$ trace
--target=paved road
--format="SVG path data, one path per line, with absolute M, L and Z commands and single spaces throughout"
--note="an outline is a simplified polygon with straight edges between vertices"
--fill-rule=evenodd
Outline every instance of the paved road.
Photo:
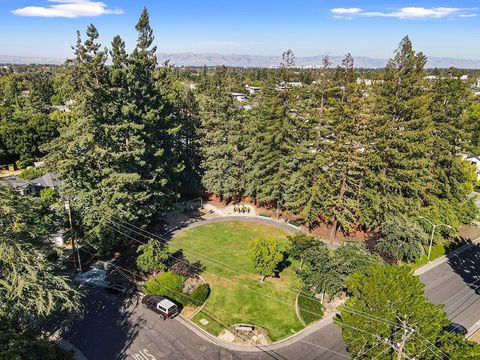
M 345 347 L 338 328 L 332 324 L 328 325 L 305 338 L 301 341 L 274 351 L 242 352 L 233 352 L 224 348 L 219 344 L 215 345 L 194 333 L 178 320 L 161 321 L 155 314 L 143 308 L 136 299 L 125 302 L 115 295 L 107 294 L 101 289 L 90 289 L 85 301 L 85 310 L 83 315 L 63 337 L 70 341 L 80 349 L 89 360 L 125 359 L 140 360 L 157 360 L 162 359 L 177 360 L 216 360 L 261 360 L 265 359 L 294 360 L 343 360 L 348 358 Z
M 476 294 L 475 288 L 480 286 L 480 245 L 474 245 L 469 249 L 452 258 L 421 275 L 420 278 L 426 286 L 426 294 L 430 301 L 436 304 L 444 304 L 447 315 L 452 322 L 456 322 L 464 326 L 468 329 L 472 329 L 476 323 L 480 321 L 480 295 Z

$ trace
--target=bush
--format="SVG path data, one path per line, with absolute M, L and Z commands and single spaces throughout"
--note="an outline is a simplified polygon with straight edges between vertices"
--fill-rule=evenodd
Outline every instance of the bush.
M 294 220 L 290 220 L 288 223 L 296 227 L 300 227 L 301 225 L 298 221 Z
M 189 304 L 188 298 L 183 292 L 183 284 L 186 278 L 180 275 L 177 275 L 170 272 L 166 272 L 146 282 L 145 284 L 144 293 L 152 295 L 159 295 L 167 297 L 183 305 Z
M 24 169 L 28 166 L 32 164 L 32 161 L 26 160 L 17 160 L 16 163 L 17 168 L 20 169 Z
M 187 259 L 185 257 L 182 250 L 179 250 L 173 254 L 171 254 L 168 260 L 169 266 L 169 271 L 175 274 L 183 276 L 187 278 L 197 278 L 198 274 L 204 271 L 204 267 L 199 261 L 192 263 Z
M 190 303 L 195 306 L 199 306 L 203 304 L 207 299 L 210 293 L 210 288 L 208 284 L 202 284 L 196 288 L 191 292 L 190 297 Z
M 42 176 L 46 173 L 46 169 L 44 168 L 39 168 L 31 167 L 22 171 L 19 175 L 20 178 L 27 180 L 32 180 Z
M 262 217 L 267 218 L 271 218 L 271 215 L 268 213 L 260 213 L 259 216 Z
M 168 254 L 163 244 L 156 240 L 150 239 L 146 244 L 140 245 L 137 249 L 137 253 L 141 253 L 136 259 L 136 263 L 137 267 L 145 273 L 153 272 L 156 273 L 164 270 L 166 266 L 166 262 L 168 258 Z
M 302 290 L 298 297 L 298 304 L 299 312 L 300 316 L 307 325 L 319 320 L 323 318 L 324 310 L 323 306 L 319 300 L 314 297 L 314 294 L 308 291 Z
M 382 225 L 381 234 L 375 246 L 375 250 L 380 253 L 390 253 L 398 260 L 406 262 L 415 262 L 420 258 L 423 252 L 423 245 L 428 244 L 429 238 L 422 228 L 416 223 L 405 217 L 399 216 L 386 220 Z

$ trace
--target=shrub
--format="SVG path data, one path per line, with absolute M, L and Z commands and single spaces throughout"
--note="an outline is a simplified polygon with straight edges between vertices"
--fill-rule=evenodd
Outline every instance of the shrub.
M 187 278 L 196 278 L 198 274 L 204 271 L 204 267 L 199 261 L 192 263 L 187 259 L 185 257 L 182 250 L 179 250 L 173 254 L 171 254 L 168 261 L 169 265 L 169 269 L 172 273 L 183 276 Z
M 41 168 L 29 167 L 21 172 L 19 175 L 20 178 L 27 180 L 32 180 L 42 176 L 46 173 L 46 169 L 45 168 Z
M 319 300 L 315 298 L 313 293 L 305 290 L 302 290 L 298 297 L 298 304 L 299 312 L 300 316 L 307 325 L 319 320 L 323 317 L 324 311 L 323 306 Z
M 268 213 L 260 213 L 259 216 L 262 217 L 267 218 L 271 218 L 271 215 Z
M 414 262 L 420 258 L 423 251 L 422 245 L 428 244 L 429 237 L 420 226 L 409 219 L 398 215 L 397 217 L 386 220 L 382 225 L 381 234 L 374 248 L 379 252 L 390 253 L 398 260 L 406 262 Z
M 147 243 L 139 246 L 136 253 L 141 253 L 136 260 L 136 264 L 139 269 L 146 273 L 152 272 L 156 273 L 164 270 L 166 266 L 166 262 L 168 258 L 167 252 L 164 246 L 158 241 L 150 239 Z
M 210 293 L 210 288 L 208 284 L 202 284 L 196 288 L 191 292 L 190 297 L 190 303 L 195 306 L 199 306 L 203 304 L 207 299 Z
M 32 163 L 32 161 L 26 160 L 17 160 L 16 163 L 17 168 L 20 169 L 24 169 Z
M 294 220 L 290 220 L 288 223 L 296 227 L 300 227 L 301 225 L 298 221 Z
M 187 304 L 189 302 L 187 297 L 183 293 L 183 284 L 186 279 L 183 276 L 171 273 L 172 272 L 166 272 L 146 282 L 145 284 L 144 293 L 152 295 L 159 295 L 167 297 L 183 305 Z

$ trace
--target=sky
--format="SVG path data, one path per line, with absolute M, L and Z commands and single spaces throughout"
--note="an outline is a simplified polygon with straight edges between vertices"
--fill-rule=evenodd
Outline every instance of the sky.
M 144 6 L 148 8 L 159 52 L 170 53 L 184 52 L 265 55 L 279 55 L 287 49 L 292 49 L 297 56 L 330 55 L 342 55 L 349 52 L 356 56 L 367 56 L 377 58 L 389 58 L 404 35 L 409 35 L 416 49 L 430 56 L 480 60 L 480 1 L 448 0 L 439 1 L 421 0 L 404 1 L 352 0 L 245 0 L 241 1 L 225 0 L 7 0 L 0 0 L 0 55 L 9 55 L 62 58 L 70 56 L 72 52 L 70 46 L 74 44 L 77 30 L 84 32 L 89 23 L 93 23 L 99 30 L 102 44 L 108 46 L 113 36 L 119 34 L 131 49 L 136 42 L 135 23 Z

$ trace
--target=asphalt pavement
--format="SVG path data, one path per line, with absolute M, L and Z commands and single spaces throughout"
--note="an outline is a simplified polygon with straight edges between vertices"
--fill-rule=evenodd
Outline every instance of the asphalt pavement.
M 480 295 L 476 293 L 476 289 L 480 290 L 480 245 L 476 244 L 466 250 L 452 257 L 419 276 L 426 287 L 425 291 L 428 298 L 432 303 L 445 305 L 444 309 L 449 319 L 453 322 L 459 323 L 469 330 L 469 334 L 477 327 L 480 320 Z
M 339 330 L 334 324 L 329 324 L 295 343 L 269 351 L 263 350 L 244 352 L 230 350 L 211 336 L 211 342 L 198 335 L 184 325 L 182 321 L 177 319 L 163 321 L 154 313 L 144 308 L 137 297 L 127 300 L 115 295 L 106 293 L 103 289 L 91 287 L 85 299 L 85 308 L 82 315 L 67 332 L 61 336 L 71 342 L 82 351 L 88 360 L 124 359 L 141 360 L 177 359 L 196 360 L 261 360 L 265 359 L 294 360 L 343 360 L 349 358 Z

